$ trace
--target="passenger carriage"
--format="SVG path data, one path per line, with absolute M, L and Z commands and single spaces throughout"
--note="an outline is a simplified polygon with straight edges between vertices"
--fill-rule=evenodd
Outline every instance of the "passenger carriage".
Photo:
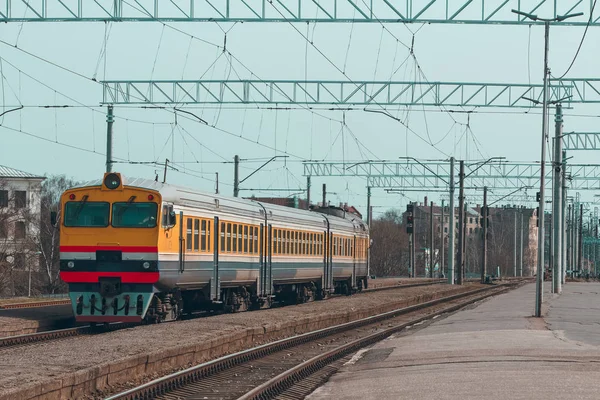
M 350 293 L 366 286 L 367 272 L 368 229 L 358 216 L 337 210 L 338 217 L 329 208 L 312 211 L 294 209 L 251 200 L 221 196 L 144 179 L 127 180 L 118 173 L 107 173 L 103 179 L 70 189 L 62 195 L 61 248 L 60 275 L 67 282 L 75 316 L 78 321 L 99 322 L 126 321 L 160 321 L 178 318 L 184 312 L 222 308 L 228 311 L 242 311 L 252 308 L 268 307 L 274 302 L 302 302 L 325 297 L 334 292 Z

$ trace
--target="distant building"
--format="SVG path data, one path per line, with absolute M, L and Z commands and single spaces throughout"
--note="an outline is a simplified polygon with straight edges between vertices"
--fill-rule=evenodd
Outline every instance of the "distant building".
M 33 241 L 39 234 L 41 210 L 41 184 L 45 178 L 8 167 L 0 165 L 0 274 L 7 271 L 24 270 L 31 268 L 35 270 L 39 269 L 39 258 L 35 252 L 31 250 Z
M 504 274 L 512 275 L 514 267 L 514 246 L 515 214 L 517 219 L 517 268 L 520 268 L 521 213 L 523 217 L 523 272 L 525 276 L 536 273 L 537 251 L 537 234 L 535 210 L 531 209 L 508 207 L 502 207 L 490 208 L 489 213 L 490 228 L 488 232 L 488 238 L 503 236 L 502 242 L 504 250 L 500 252 L 488 247 L 488 272 L 492 273 L 493 264 L 500 263 Z M 423 203 L 415 203 L 413 208 L 414 234 L 417 252 L 417 272 L 419 272 L 419 253 L 431 247 L 437 251 L 441 249 L 442 237 L 446 255 L 448 243 L 450 207 L 444 206 L 442 222 L 442 207 L 438 205 L 431 206 L 426 196 Z M 467 272 L 479 271 L 481 255 L 480 251 L 482 236 L 481 213 L 481 207 L 478 203 L 475 207 L 465 207 L 465 231 L 467 243 L 465 258 L 465 267 Z M 455 223 L 454 230 L 456 243 L 458 243 L 458 225 L 459 207 L 454 208 Z M 432 210 L 433 214 L 434 244 L 430 245 L 430 227 Z M 406 212 L 403 211 L 403 221 L 406 221 Z M 444 258 L 444 269 L 447 265 L 447 257 Z

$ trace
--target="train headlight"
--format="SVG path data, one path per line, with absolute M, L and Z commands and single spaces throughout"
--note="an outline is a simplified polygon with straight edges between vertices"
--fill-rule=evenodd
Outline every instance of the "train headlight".
M 105 176 L 104 183 L 107 188 L 112 190 L 117 189 L 120 185 L 121 183 L 120 178 L 117 174 L 111 173 Z
M 150 263 L 146 261 L 146 262 L 143 263 L 143 268 L 145 269 L 149 269 L 150 267 Z
M 69 261 L 67 264 L 67 267 L 70 268 L 74 268 L 75 264 L 73 261 Z

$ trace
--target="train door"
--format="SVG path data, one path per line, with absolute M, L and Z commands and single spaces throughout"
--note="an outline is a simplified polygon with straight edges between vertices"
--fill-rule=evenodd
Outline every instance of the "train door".
M 273 242 L 273 231 L 272 226 L 270 223 L 268 226 L 267 249 L 267 253 L 265 263 L 266 280 L 265 293 L 267 296 L 271 296 L 273 288 L 273 277 L 272 264 Z
M 223 236 L 223 242 L 224 244 L 225 234 L 224 229 L 221 229 L 219 221 L 219 217 L 215 216 L 214 218 L 213 239 L 213 268 L 212 275 L 210 279 L 210 297 L 212 301 L 220 301 L 220 283 L 219 262 L 219 258 L 220 240 L 222 234 Z
M 353 268 L 352 277 L 351 281 L 352 289 L 356 289 L 357 285 L 356 278 L 357 272 L 356 274 L 357 250 L 356 252 L 357 238 L 354 234 L 353 239 L 352 249 L 351 253 L 353 261 Z
M 322 215 L 326 222 L 327 228 L 324 232 L 324 248 L 323 254 L 324 258 L 323 283 L 323 291 L 325 296 L 333 292 L 333 259 L 332 255 L 333 247 L 333 235 L 330 230 L 330 224 L 328 218 L 324 215 Z
M 185 269 L 185 251 L 186 247 L 184 235 L 184 221 L 183 214 L 182 210 L 179 214 L 179 273 L 183 273 Z

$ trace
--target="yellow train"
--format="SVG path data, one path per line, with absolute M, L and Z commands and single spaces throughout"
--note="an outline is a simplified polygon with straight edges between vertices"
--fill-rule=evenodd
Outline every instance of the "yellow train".
M 306 211 L 244 199 L 226 197 L 144 179 L 127 180 L 118 173 L 106 173 L 104 179 L 67 190 L 62 196 L 60 277 L 67 282 L 76 320 L 96 323 L 118 321 L 160 321 L 176 319 L 185 312 L 221 308 L 231 312 L 270 306 L 274 302 L 302 302 L 325 297 L 334 292 L 348 293 L 366 287 L 369 237 L 368 228 L 358 216 L 335 210 L 339 215 L 332 215 L 332 209 Z

